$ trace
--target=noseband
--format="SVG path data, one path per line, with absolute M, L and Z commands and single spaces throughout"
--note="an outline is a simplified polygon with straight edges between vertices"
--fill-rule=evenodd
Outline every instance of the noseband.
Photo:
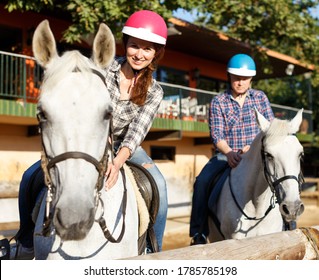
M 43 139 L 40 117 L 38 116 L 41 139 L 43 149 L 41 155 L 41 166 L 44 173 L 44 179 L 47 187 L 46 208 L 45 220 L 43 226 L 43 236 L 50 236 L 50 225 L 52 221 L 53 212 L 51 210 L 51 205 L 53 198 L 53 194 L 57 191 L 53 191 L 54 187 L 50 174 L 50 170 L 58 163 L 70 159 L 82 159 L 94 165 L 98 173 L 98 178 L 95 186 L 96 194 L 95 211 L 97 210 L 99 202 L 102 204 L 102 215 L 96 220 L 99 224 L 105 236 L 110 242 L 117 243 L 121 241 L 125 230 L 125 220 L 127 200 L 127 192 L 125 175 L 123 167 L 121 171 L 123 179 L 124 190 L 122 202 L 122 207 L 123 223 L 121 232 L 117 240 L 113 237 L 107 228 L 103 215 L 104 206 L 101 197 L 101 193 L 104 183 L 104 178 L 108 165 L 108 148 L 111 148 L 111 155 L 113 155 L 114 148 L 113 137 L 113 128 L 112 117 L 110 120 L 110 129 L 109 133 L 112 143 L 106 142 L 104 153 L 100 161 L 99 161 L 90 155 L 86 153 L 75 151 L 65 152 L 53 158 L 48 158 Z M 91 72 L 101 78 L 106 87 L 105 77 L 100 72 L 91 68 Z M 81 72 L 77 68 L 72 72 Z

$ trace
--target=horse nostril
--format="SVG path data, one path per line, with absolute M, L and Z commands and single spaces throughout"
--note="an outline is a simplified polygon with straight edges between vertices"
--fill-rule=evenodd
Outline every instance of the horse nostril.
M 286 204 L 283 204 L 282 207 L 283 212 L 288 215 L 289 214 L 289 210 Z
M 299 208 L 297 212 L 297 216 L 301 215 L 304 211 L 305 208 L 303 203 L 301 203 Z

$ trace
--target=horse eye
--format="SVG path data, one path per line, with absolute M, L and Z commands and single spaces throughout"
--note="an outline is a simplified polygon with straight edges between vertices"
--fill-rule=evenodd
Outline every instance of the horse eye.
M 274 158 L 270 153 L 266 152 L 265 151 L 265 156 L 266 156 L 268 160 L 273 160 Z
M 300 153 L 299 157 L 302 162 L 304 158 L 304 153 L 302 153 L 304 152 Z
M 37 118 L 39 122 L 43 122 L 47 120 L 45 113 L 42 111 L 41 111 L 37 114 Z
M 109 120 L 111 118 L 112 114 L 111 112 L 107 111 L 106 111 L 104 115 L 104 120 Z

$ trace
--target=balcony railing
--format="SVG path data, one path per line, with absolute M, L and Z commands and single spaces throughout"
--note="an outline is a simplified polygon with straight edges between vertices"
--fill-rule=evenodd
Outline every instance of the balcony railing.
M 37 103 L 43 70 L 35 61 L 33 57 L 21 55 L 0 51 L 0 103 L 6 101 L 19 101 L 17 102 L 8 102 L 5 107 L 11 106 L 15 107 L 21 104 Z M 172 129 L 176 129 L 177 120 L 190 121 L 184 122 L 183 127 L 187 126 L 191 130 L 193 126 L 192 122 L 197 124 L 200 130 L 206 129 L 206 125 L 209 106 L 211 99 L 219 93 L 192 88 L 161 82 L 160 83 L 164 91 L 164 98 L 158 110 L 157 119 L 154 124 L 158 123 L 160 119 L 172 119 L 171 125 Z M 277 118 L 291 119 L 299 109 L 275 104 L 271 104 L 273 110 Z M 311 135 L 313 131 L 312 120 L 312 111 L 305 110 L 303 116 L 302 132 L 306 135 Z M 19 116 L 19 110 L 15 108 L 11 111 L 17 116 Z M 29 117 L 35 117 L 35 110 L 30 110 L 31 114 Z M 0 114 L 6 114 L 7 111 L 3 111 L 0 105 Z M 181 127 L 179 123 L 178 127 Z
M 206 91 L 187 87 L 159 82 L 164 89 L 165 95 L 158 112 L 158 117 L 162 118 L 188 120 L 203 122 L 207 122 L 207 117 L 211 99 L 219 93 L 216 92 Z M 276 117 L 282 119 L 292 119 L 299 109 L 287 106 L 280 105 L 271 103 L 271 106 Z M 307 135 L 311 135 L 313 132 L 312 115 L 312 111 L 308 110 L 304 110 L 303 115 L 303 121 L 301 127 L 301 134 Z
M 36 103 L 39 94 L 39 90 L 42 72 L 41 66 L 37 65 L 33 57 L 22 55 L 9 53 L 0 51 L 0 98 L 5 99 L 20 99 L 25 102 Z

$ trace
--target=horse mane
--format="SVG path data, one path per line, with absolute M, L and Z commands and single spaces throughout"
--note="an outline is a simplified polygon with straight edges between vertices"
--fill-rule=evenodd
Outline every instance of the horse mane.
M 270 124 L 269 128 L 268 129 L 265 133 L 265 141 L 267 144 L 268 145 L 274 145 L 283 140 L 287 135 L 291 134 L 290 131 L 291 127 L 290 129 L 289 121 L 287 120 L 282 120 L 275 118 Z
M 77 50 L 72 50 L 74 51 L 69 51 L 65 52 L 62 56 L 56 58 L 49 64 L 44 73 L 42 88 L 46 87 L 50 88 L 54 84 L 61 80 L 68 74 L 74 72 L 80 72 L 84 74 L 87 73 L 91 73 L 91 69 L 96 67 L 93 62 L 93 61 L 83 55 Z

